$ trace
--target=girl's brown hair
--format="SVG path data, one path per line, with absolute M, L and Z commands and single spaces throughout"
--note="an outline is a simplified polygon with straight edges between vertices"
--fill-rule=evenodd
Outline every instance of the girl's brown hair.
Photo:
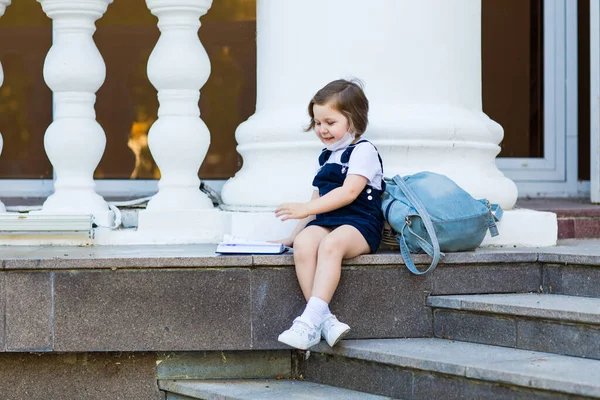
M 350 130 L 358 137 L 364 133 L 368 124 L 368 117 L 369 103 L 364 93 L 362 81 L 356 80 L 349 81 L 341 79 L 330 82 L 316 93 L 309 103 L 308 108 L 308 113 L 311 119 L 306 131 L 314 129 L 315 125 L 313 107 L 315 104 L 320 105 L 328 104 L 347 118 L 350 126 Z

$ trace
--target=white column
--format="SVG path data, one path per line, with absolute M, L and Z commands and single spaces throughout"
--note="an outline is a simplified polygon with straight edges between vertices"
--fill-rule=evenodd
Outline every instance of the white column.
M 201 16 L 205 14 L 212 5 L 212 0 L 146 0 L 147 6 L 159 19 L 158 25 L 161 35 L 150 57 L 148 64 L 148 75 L 151 82 L 157 90 L 160 104 L 158 118 L 149 131 L 149 147 L 161 173 L 158 192 L 148 204 L 147 211 L 190 210 L 213 208 L 212 203 L 208 197 L 199 190 L 200 181 L 198 177 L 198 172 L 210 145 L 210 134 L 207 127 L 200 117 L 198 104 L 201 88 L 206 82 L 210 74 L 210 62 L 207 54 L 198 37 Z
M 313 173 L 312 167 L 320 145 L 312 134 L 301 131 L 308 122 L 306 107 L 312 95 L 328 81 L 346 77 L 358 77 L 364 81 L 371 106 L 369 127 L 365 137 L 376 144 L 383 158 L 387 175 L 410 174 L 423 170 L 430 170 L 448 175 L 476 197 L 485 197 L 509 210 L 515 203 L 518 194 L 515 184 L 501 173 L 494 163 L 504 133 L 501 127 L 482 113 L 481 74 L 481 9 L 479 1 L 437 0 L 379 0 L 368 4 L 363 0 L 310 0 L 296 1 L 258 0 L 257 26 L 258 68 L 257 106 L 255 114 L 238 128 L 236 135 L 244 168 L 223 187 L 223 200 L 230 209 L 243 209 L 249 206 L 274 206 L 286 200 L 301 200 L 307 197 L 306 187 Z M 262 187 L 278 188 L 270 191 L 255 190 Z M 335 18 L 327 24 L 322 17 Z
M 44 138 L 46 152 L 56 174 L 55 191 L 44 203 L 42 212 L 55 213 L 92 213 L 99 225 L 108 225 L 112 215 L 105 200 L 95 192 L 93 174 L 102 157 L 106 142 L 105 133 L 97 121 L 94 106 L 96 98 L 95 94 L 104 82 L 106 73 L 104 61 L 95 44 L 92 37 L 95 30 L 95 21 L 102 17 L 112 0 L 87 0 L 83 1 L 63 0 L 38 0 L 47 16 L 53 20 L 53 44 L 47 55 L 44 66 L 44 78 L 54 95 L 54 120 L 48 128 Z
M 0 17 L 3 16 L 6 9 L 11 3 L 11 0 L 0 0 Z M 3 76 L 3 71 L 1 63 L 0 64 L 0 86 L 2 86 L 4 75 Z M 1 155 L 3 147 L 3 139 L 1 133 L 0 134 L 0 155 Z M 0 201 L 0 213 L 2 213 L 6 211 L 4 204 Z
M 357 77 L 363 80 L 370 103 L 370 123 L 365 136 L 377 146 L 383 159 L 385 176 L 407 175 L 426 170 L 446 174 L 477 198 L 486 198 L 510 211 L 518 198 L 516 185 L 502 174 L 495 163 L 504 129 L 482 113 L 481 43 L 481 0 L 380 0 L 368 2 L 361 0 L 258 0 L 257 17 L 257 102 L 255 114 L 239 126 L 236 135 L 238 150 L 243 158 L 243 168 L 223 186 L 222 198 L 231 215 L 233 233 L 261 238 L 282 236 L 284 230 L 291 230 L 274 219 L 271 210 L 284 201 L 304 201 L 309 198 L 315 161 L 322 146 L 313 134 L 301 131 L 308 123 L 307 104 L 316 91 L 333 79 Z M 501 238 L 485 242 L 491 245 L 551 245 L 556 243 L 556 215 L 549 213 L 525 213 L 518 211 L 505 213 L 505 221 L 500 224 Z M 262 216 L 250 211 L 263 210 Z
M 161 173 L 158 192 L 150 201 L 146 210 L 139 213 L 138 231 L 148 236 L 150 241 L 159 241 L 171 243 L 217 242 L 223 235 L 223 217 L 204 193 L 199 190 L 200 182 L 198 172 L 210 145 L 210 132 L 200 117 L 198 104 L 201 88 L 206 82 L 210 74 L 210 60 L 198 37 L 200 18 L 211 8 L 212 0 L 146 0 L 147 7 L 158 19 L 158 27 L 161 34 L 148 62 L 148 75 L 151 82 L 158 91 L 159 106 L 158 119 L 151 128 L 149 134 L 149 147 Z

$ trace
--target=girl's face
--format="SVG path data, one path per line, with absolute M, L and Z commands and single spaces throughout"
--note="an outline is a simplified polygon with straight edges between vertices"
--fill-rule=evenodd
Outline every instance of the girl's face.
M 322 105 L 314 104 L 313 106 L 314 122 L 315 122 L 314 129 L 316 135 L 325 146 L 329 146 L 341 140 L 350 128 L 348 120 L 344 115 L 327 104 Z

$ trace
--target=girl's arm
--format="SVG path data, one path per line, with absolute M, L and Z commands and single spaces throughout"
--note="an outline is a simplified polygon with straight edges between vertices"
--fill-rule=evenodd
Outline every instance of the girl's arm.
M 314 215 L 336 210 L 353 202 L 367 185 L 368 179 L 360 175 L 351 174 L 346 177 L 342 186 L 331 191 L 325 195 L 320 197 L 313 197 L 309 202 L 303 203 L 286 203 L 279 206 L 275 212 L 276 216 L 283 221 L 290 219 L 300 219 L 299 224 L 306 218 Z M 309 219 L 302 228 L 310 221 Z

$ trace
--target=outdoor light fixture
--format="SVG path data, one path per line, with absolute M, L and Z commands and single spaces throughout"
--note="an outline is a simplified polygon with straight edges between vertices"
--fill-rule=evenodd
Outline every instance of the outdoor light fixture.
M 74 233 L 78 232 L 91 234 L 93 226 L 93 214 L 52 214 L 30 213 L 4 213 L 0 215 L 0 234 L 31 233 Z

